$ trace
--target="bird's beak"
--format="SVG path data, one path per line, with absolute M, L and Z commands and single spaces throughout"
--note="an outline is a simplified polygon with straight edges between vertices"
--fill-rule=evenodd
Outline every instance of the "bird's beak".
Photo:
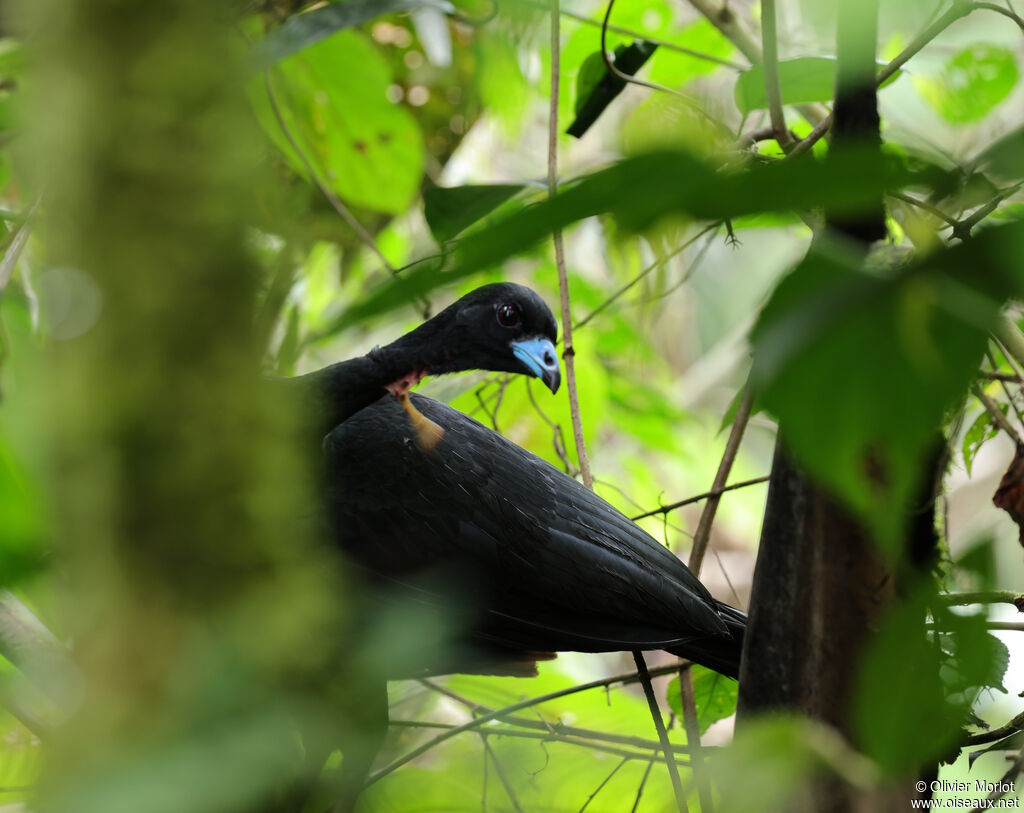
M 552 393 L 557 392 L 560 384 L 561 376 L 557 352 L 552 342 L 546 338 L 536 337 L 511 342 L 511 347 L 514 355 L 527 369 L 531 374 L 542 380 Z

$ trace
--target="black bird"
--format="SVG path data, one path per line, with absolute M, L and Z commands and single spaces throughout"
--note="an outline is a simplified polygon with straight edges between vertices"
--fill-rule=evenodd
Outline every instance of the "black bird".
M 401 396 L 424 375 L 476 368 L 525 373 L 542 379 L 555 392 L 559 383 L 555 319 L 541 297 L 523 286 L 496 284 L 477 289 L 392 345 L 301 378 L 318 393 L 319 421 L 336 424 L 323 441 L 329 517 L 338 546 L 370 582 L 394 588 L 431 607 L 461 605 L 469 610 L 460 653 L 422 666 L 431 671 L 461 671 L 477 665 L 474 660 L 524 662 L 540 653 L 664 649 L 736 678 L 746 615 L 716 600 L 679 559 L 611 505 L 557 469 L 458 411 L 423 397 L 413 396 L 416 411 L 444 431 L 438 446 L 427 452 L 421 448 L 420 433 L 385 390 Z
M 388 677 L 460 671 L 523 673 L 556 651 L 608 651 L 664 649 L 737 678 L 746 616 L 715 599 L 680 560 L 608 503 L 560 471 L 462 413 L 424 397 L 408 397 L 408 388 L 425 376 L 478 368 L 537 376 L 555 393 L 560 381 L 554 316 L 539 295 L 519 285 L 497 284 L 477 289 L 393 344 L 288 382 L 312 408 L 312 423 L 323 442 L 326 508 L 334 542 L 378 599 L 400 596 L 405 602 L 461 612 L 461 625 L 451 647 L 397 665 Z M 375 690 L 364 698 L 363 741 L 345 749 L 340 810 L 352 808 L 387 724 L 387 696 Z

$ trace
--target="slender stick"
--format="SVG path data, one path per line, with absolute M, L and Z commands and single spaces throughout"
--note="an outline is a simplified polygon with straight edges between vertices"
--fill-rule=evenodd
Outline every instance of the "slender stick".
M 1021 436 L 1003 414 L 996 404 L 992 401 L 980 386 L 976 385 L 972 388 L 974 394 L 989 414 L 995 424 L 1011 438 L 1018 447 L 1024 445 Z
M 710 538 L 710 534 L 719 503 L 734 462 L 752 410 L 753 391 L 749 381 L 744 387 L 726 446 L 712 485 L 711 493 L 700 517 L 689 559 L 689 566 L 695 575 L 699 575 Z M 679 671 L 680 693 L 684 726 L 690 751 L 690 758 L 701 804 L 701 813 L 711 813 L 713 809 L 713 798 L 708 777 L 703 770 L 701 739 L 691 670 L 687 668 Z
M 783 108 L 778 63 L 776 4 L 774 0 L 761 0 L 762 16 L 762 38 L 763 64 L 766 93 L 772 130 L 775 138 L 780 147 L 785 150 L 792 141 L 786 126 Z
M 649 673 L 642 652 L 635 650 L 633 654 L 644 691 L 659 738 L 661 742 L 665 759 L 677 804 L 679 811 L 688 811 L 685 795 L 668 736 L 654 692 Z M 691 750 L 691 755 L 696 754 L 696 750 Z
M 710 537 L 711 529 L 719 503 L 750 417 L 753 401 L 753 390 L 748 381 L 741 397 L 726 446 L 712 485 L 712 494 L 705 505 L 696 530 L 688 564 L 695 575 L 699 575 Z
M 970 592 L 942 594 L 938 595 L 938 600 L 946 606 L 962 606 L 974 604 L 1011 604 L 1024 612 L 1024 593 L 1007 590 L 994 591 Z
M 1024 337 L 1014 321 L 1004 315 L 998 322 L 993 333 L 1006 352 L 1008 357 L 1012 357 L 1019 365 L 1024 365 Z
M 565 260 L 562 233 L 560 229 L 553 232 L 554 251 L 559 283 L 563 340 L 562 357 L 565 363 L 567 388 L 571 414 L 573 435 L 583 482 L 588 489 L 593 489 L 593 479 L 582 426 L 575 370 L 568 274 Z M 549 198 L 557 194 L 557 159 L 558 113 L 560 70 L 560 16 L 559 0 L 551 0 L 551 51 L 550 98 L 548 138 L 548 182 Z
M 702 493 L 631 517 L 634 522 L 651 516 L 666 514 L 681 507 L 710 498 L 719 496 L 727 492 L 744 488 L 768 482 L 771 476 L 765 475 L 725 486 Z
M 467 731 L 472 731 L 492 720 L 500 719 L 518 711 L 588 690 L 620 684 L 626 684 L 640 681 L 644 678 L 639 672 L 635 672 L 596 680 L 552 692 L 522 701 L 474 718 L 468 722 L 446 731 L 382 768 L 368 778 L 367 785 L 372 784 L 449 739 Z M 679 668 L 678 663 L 648 671 L 646 676 L 669 674 Z

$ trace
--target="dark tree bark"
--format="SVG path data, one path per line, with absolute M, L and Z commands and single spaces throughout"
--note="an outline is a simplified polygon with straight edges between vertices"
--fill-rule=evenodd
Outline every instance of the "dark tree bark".
M 885 612 L 897 596 L 898 579 L 887 568 L 867 528 L 804 472 L 785 451 L 786 426 L 782 426 L 777 444 L 754 580 L 739 691 L 739 725 L 754 715 L 773 710 L 790 710 L 827 723 L 852 740 L 850 711 L 859 660 Z M 878 0 L 839 0 L 837 51 L 839 64 L 831 148 L 879 148 L 881 143 L 874 76 Z M 870 803 L 871 809 L 908 808 L 909 787 L 863 800 L 826 780 L 815 790 L 813 808 L 818 811 L 850 811 Z M 866 252 L 868 243 L 886 236 L 884 203 L 880 198 L 876 205 L 854 217 L 825 213 L 828 228 L 850 239 L 851 250 Z M 926 486 L 916 519 L 907 518 L 912 560 L 928 560 L 935 543 L 932 519 L 934 514 L 933 477 L 925 477 Z

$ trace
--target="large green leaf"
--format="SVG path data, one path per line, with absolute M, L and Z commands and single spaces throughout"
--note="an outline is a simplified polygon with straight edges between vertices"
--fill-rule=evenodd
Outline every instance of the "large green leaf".
M 830 101 L 834 95 L 836 80 L 836 59 L 832 57 L 803 57 L 779 62 L 779 78 L 783 103 L 788 105 Z M 763 65 L 758 64 L 743 72 L 738 76 L 734 90 L 735 102 L 741 113 L 745 115 L 768 106 Z M 883 84 L 889 84 L 899 77 L 899 70 Z
M 922 95 L 941 116 L 952 123 L 961 124 L 979 121 L 1010 95 L 1019 77 L 1015 54 L 1011 50 L 993 45 L 978 43 L 961 50 L 949 59 L 938 76 L 918 78 L 915 83 Z
M 738 691 L 738 683 L 713 671 L 700 666 L 695 665 L 691 667 L 693 683 L 695 704 L 697 711 L 697 721 L 702 735 L 716 721 L 730 717 L 736 710 Z M 670 683 L 667 689 L 667 702 L 679 718 L 683 715 L 679 677 L 675 677 Z
M 962 398 L 985 350 L 988 330 L 995 322 L 1005 299 L 1024 293 L 1024 277 L 1018 259 L 1024 247 L 1024 225 L 992 227 L 970 242 L 936 252 L 898 271 L 866 271 L 855 263 L 848 250 L 815 249 L 776 289 L 753 330 L 754 378 L 761 404 L 778 416 L 784 441 L 804 465 L 854 509 L 894 553 L 905 522 L 907 501 L 918 475 L 920 458 L 932 442 L 946 411 Z
M 344 31 L 281 62 L 272 74 L 273 87 L 283 120 L 321 179 L 343 198 L 355 205 L 380 212 L 397 213 L 406 210 L 418 192 L 424 165 L 424 143 L 419 126 L 407 110 L 388 101 L 386 92 L 391 80 L 390 68 L 372 43 L 359 32 Z M 253 80 L 250 94 L 261 124 L 297 172 L 306 176 L 306 167 L 279 126 L 267 95 L 264 79 Z
M 432 187 L 424 192 L 424 215 L 432 234 L 440 244 L 451 239 L 462 231 L 488 214 L 522 190 L 526 188 L 524 184 L 497 184 L 493 185 L 471 185 L 456 187 Z
M 478 270 L 498 265 L 509 257 L 531 248 L 542 238 L 583 218 L 610 213 L 626 231 L 643 230 L 667 215 L 683 215 L 703 219 L 723 219 L 761 212 L 784 212 L 823 206 L 850 213 L 875 203 L 882 192 L 914 184 L 945 184 L 945 176 L 932 170 L 912 171 L 895 161 L 881 158 L 876 153 L 852 150 L 819 160 L 809 157 L 800 160 L 751 165 L 732 170 L 715 167 L 683 152 L 654 152 L 622 160 L 565 187 L 556 197 L 498 220 L 461 240 L 448 270 L 441 274 L 436 266 L 420 268 L 380 288 L 344 314 L 340 322 L 346 324 L 399 305 L 438 286 L 448 284 Z
M 252 70 L 261 70 L 342 30 L 359 26 L 372 19 L 387 14 L 427 8 L 450 13 L 454 7 L 446 0 L 348 0 L 345 2 L 324 6 L 302 14 L 293 15 L 282 25 L 252 47 L 249 54 L 249 65 Z

